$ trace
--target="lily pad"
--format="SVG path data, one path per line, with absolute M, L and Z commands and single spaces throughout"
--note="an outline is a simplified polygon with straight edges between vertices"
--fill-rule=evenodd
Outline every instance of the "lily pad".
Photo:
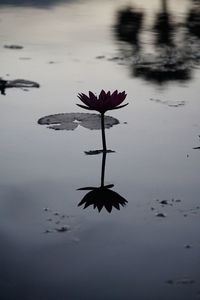
M 2 95 L 6 95 L 6 89 L 9 88 L 25 88 L 24 91 L 27 88 L 38 88 L 41 86 L 36 82 L 23 79 L 9 80 L 5 80 L 1 78 L 0 79 L 0 92 Z
M 15 80 L 7 81 L 6 88 L 38 88 L 41 86 L 36 82 L 23 79 L 17 79 Z
M 43 117 L 38 120 L 38 124 L 43 125 L 48 125 L 47 127 L 51 129 L 58 130 L 75 130 L 78 126 L 79 125 L 91 130 L 97 130 L 101 129 L 101 121 L 100 114 L 80 113 L 63 113 L 59 114 L 51 115 Z M 117 119 L 110 116 L 105 116 L 105 128 L 109 129 L 110 128 L 115 125 L 119 124 L 119 122 Z

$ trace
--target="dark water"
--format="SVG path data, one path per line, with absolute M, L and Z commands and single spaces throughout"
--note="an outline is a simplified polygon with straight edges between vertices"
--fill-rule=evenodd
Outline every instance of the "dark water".
M 199 154 L 200 139 L 199 96 L 200 5 L 199 1 L 128 1 L 14 1 L 0 1 L 0 63 L 1 67 L 0 96 L 0 129 L 1 133 L 0 156 L 0 236 L 1 240 L 0 257 L 0 300 L 54 300 L 127 299 L 148 300 L 152 299 L 193 300 L 200 298 L 200 274 L 199 270 L 200 256 L 199 219 L 200 215 L 199 188 L 200 173 Z M 97 122 L 91 122 L 76 104 L 79 100 L 76 95 L 91 90 L 98 93 L 102 90 L 126 90 L 128 106 L 119 110 L 108 112 L 108 125 L 106 132 L 108 148 L 114 151 L 102 157 L 102 153 L 95 155 L 86 155 L 85 152 L 101 149 L 101 134 Z M 11 88 L 8 83 L 18 79 L 39 83 L 39 88 L 15 86 Z M 63 121 L 60 114 L 68 118 Z M 100 188 L 102 181 L 106 188 Z

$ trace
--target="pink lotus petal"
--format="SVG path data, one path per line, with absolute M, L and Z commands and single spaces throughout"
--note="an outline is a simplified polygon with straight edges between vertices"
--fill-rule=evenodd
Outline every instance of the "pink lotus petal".
M 90 90 L 89 93 L 90 100 L 95 101 L 97 100 L 97 98 Z
M 91 100 L 86 96 L 88 95 L 82 94 L 78 94 L 78 98 L 85 104 L 89 106 L 91 105 Z
M 111 95 L 111 91 L 106 92 L 102 89 L 98 97 L 93 93 L 94 92 L 89 91 L 89 96 L 86 95 L 82 93 L 78 94 L 78 98 L 87 106 L 79 105 L 78 103 L 78 106 L 83 107 L 81 108 L 92 110 L 96 110 L 100 112 L 100 113 L 104 113 L 108 110 L 117 109 L 126 106 L 127 104 L 119 106 L 125 99 L 127 95 L 125 92 L 126 91 L 120 92 L 118 94 L 118 90 L 115 90 Z
M 130 103 L 126 103 L 126 104 L 112 108 L 109 110 L 113 110 L 121 108 L 126 106 Z
M 85 109 L 90 110 L 96 110 L 90 107 L 79 104 L 75 104 L 78 106 Z
M 110 101 L 111 106 L 117 106 L 119 105 L 125 100 L 126 96 L 125 92 L 121 93 L 118 94 L 118 95 L 114 97 L 113 95 L 111 98 L 111 103 Z
M 102 90 L 99 96 L 99 101 L 105 102 L 104 101 L 106 100 L 107 96 L 104 90 Z
M 112 93 L 111 97 L 116 97 L 118 94 L 118 90 L 116 90 Z

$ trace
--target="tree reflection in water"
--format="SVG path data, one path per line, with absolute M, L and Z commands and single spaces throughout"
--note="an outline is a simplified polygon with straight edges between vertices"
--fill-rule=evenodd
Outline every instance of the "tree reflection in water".
M 116 25 L 115 26 L 116 30 L 115 31 L 116 38 L 121 41 L 126 42 L 134 46 L 136 50 L 139 50 L 140 46 L 140 40 L 139 35 L 141 31 L 143 23 L 144 13 L 136 10 L 130 6 L 121 11 L 118 11 L 117 16 L 118 21 Z
M 89 190 L 89 191 L 83 198 L 78 205 L 79 206 L 80 206 L 84 205 L 84 209 L 92 205 L 95 210 L 97 208 L 99 212 L 101 211 L 103 207 L 104 207 L 110 214 L 114 206 L 119 211 L 121 206 L 124 207 L 127 203 L 128 201 L 124 199 L 124 198 L 114 191 L 110 189 L 114 186 L 113 184 L 107 185 L 104 184 L 105 172 L 106 157 L 107 153 L 103 151 L 102 155 L 102 159 L 101 178 L 101 183 L 100 187 L 87 187 L 77 189 L 79 190 Z
M 188 14 L 186 21 L 186 25 L 188 28 L 190 34 L 196 36 L 199 40 L 200 38 L 200 1 L 194 1 L 194 3 Z
M 200 58 L 199 54 L 200 46 L 200 2 L 194 2 L 184 21 L 182 22 L 177 21 L 176 17 L 172 15 L 168 8 L 167 0 L 161 0 L 160 10 L 155 16 L 154 24 L 150 30 L 143 25 L 144 19 L 144 15 L 143 11 L 139 11 L 135 8 L 130 6 L 117 12 L 116 22 L 114 29 L 115 36 L 120 43 L 120 49 L 122 57 L 120 59 L 125 61 L 131 68 L 131 72 L 132 76 L 142 78 L 150 82 L 158 84 L 164 84 L 170 81 L 182 81 L 184 82 L 192 78 L 192 71 L 196 66 L 200 64 Z M 145 39 L 145 32 L 153 39 L 152 48 L 153 52 Z
M 169 46 L 173 46 L 174 44 L 173 38 L 175 33 L 175 25 L 169 12 L 168 11 L 167 1 L 166 0 L 162 0 L 161 5 L 161 10 L 157 15 L 155 19 L 155 24 L 153 28 L 154 33 L 155 31 L 156 37 L 156 41 L 155 41 L 158 46 L 163 45 L 163 46 L 167 45 Z

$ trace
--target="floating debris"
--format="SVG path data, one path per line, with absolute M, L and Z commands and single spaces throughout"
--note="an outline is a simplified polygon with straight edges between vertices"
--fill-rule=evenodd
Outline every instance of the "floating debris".
M 124 58 L 119 56 L 115 56 L 107 59 L 109 60 L 107 61 L 123 61 L 124 59 Z
M 14 44 L 12 45 L 4 45 L 4 48 L 9 49 L 19 50 L 24 48 L 24 47 L 20 45 L 16 45 Z
M 166 283 L 172 285 L 176 284 L 181 285 L 179 284 L 183 285 L 187 285 L 194 284 L 195 282 L 195 280 L 188 278 L 184 278 L 180 279 L 176 279 L 176 280 L 171 279 L 166 281 Z
M 192 246 L 188 244 L 184 246 L 186 247 L 184 248 L 188 249 L 192 248 Z
M 190 214 L 195 215 L 199 213 L 199 206 L 195 206 L 197 207 L 189 209 L 185 209 L 183 210 L 182 208 L 181 212 L 182 212 L 184 217 L 188 216 L 189 214 L 192 215 Z
M 45 224 L 44 233 L 49 233 L 64 232 L 69 231 L 71 230 L 70 221 L 71 220 L 68 220 L 69 224 L 66 225 L 67 222 L 65 221 L 64 223 L 65 218 L 72 218 L 75 216 L 70 216 L 66 214 L 59 212 L 52 208 L 44 207 L 43 210 L 44 211 L 48 213 L 47 216 L 45 213 Z
M 91 130 L 100 130 L 101 128 L 101 121 L 100 114 L 80 113 L 61 113 L 59 114 L 51 115 L 43 117 L 38 120 L 38 124 L 43 125 L 48 125 L 47 127 L 51 129 L 58 130 L 75 130 L 79 125 Z M 119 122 L 117 119 L 110 116 L 105 116 L 105 128 L 108 129 L 115 125 L 119 124 Z
M 188 278 L 181 278 L 183 279 L 178 279 L 176 282 L 176 284 L 188 285 L 196 283 L 195 282 L 195 280 Z
M 49 61 L 48 64 L 56 64 L 58 62 L 54 61 Z
M 166 214 L 162 213 L 157 213 L 156 216 L 159 217 L 165 218 L 166 216 Z
M 96 56 L 96 59 L 104 59 L 106 57 L 103 55 L 98 55 L 100 56 Z
M 182 201 L 179 199 L 171 198 L 173 199 L 167 199 L 169 200 L 165 199 L 162 200 L 156 199 L 157 202 L 159 202 L 159 204 L 163 205 L 161 206 L 167 205 L 172 206 L 176 204 L 174 203 L 179 203 Z
M 164 205 L 168 205 L 168 201 L 166 200 L 162 200 L 161 202 L 160 200 L 160 204 Z
M 65 225 L 63 226 L 62 226 L 58 228 L 54 229 L 58 232 L 64 232 L 69 231 L 70 227 L 66 225 Z
M 47 229 L 47 231 L 46 229 L 44 233 L 52 233 L 52 230 Z
M 44 211 L 49 211 L 49 208 L 45 207 L 47 208 L 43 208 Z
M 150 101 L 154 101 L 154 102 L 166 105 L 170 107 L 178 107 L 183 106 L 187 103 L 186 102 L 182 100 L 183 101 L 179 100 L 162 100 L 160 99 L 150 98 Z
M 19 57 L 19 60 L 31 60 L 31 58 L 29 57 Z
M 166 199 L 160 200 L 162 199 L 157 199 L 153 200 L 156 201 L 150 205 L 149 210 L 150 208 L 153 212 L 152 206 L 154 209 L 154 206 L 157 213 L 156 216 L 159 217 L 164 217 L 168 216 L 163 211 L 164 209 L 168 209 L 168 207 L 171 211 L 172 208 L 176 210 L 177 213 L 182 215 L 183 217 L 187 217 L 190 215 L 198 215 L 200 212 L 200 206 L 197 205 L 193 208 L 188 209 L 184 209 L 183 204 L 182 205 L 183 200 L 177 197 L 176 199 L 175 197 L 173 198 Z M 166 211 L 168 212 L 166 213 L 170 213 L 170 211 Z M 169 215 L 170 217 L 170 214 Z

